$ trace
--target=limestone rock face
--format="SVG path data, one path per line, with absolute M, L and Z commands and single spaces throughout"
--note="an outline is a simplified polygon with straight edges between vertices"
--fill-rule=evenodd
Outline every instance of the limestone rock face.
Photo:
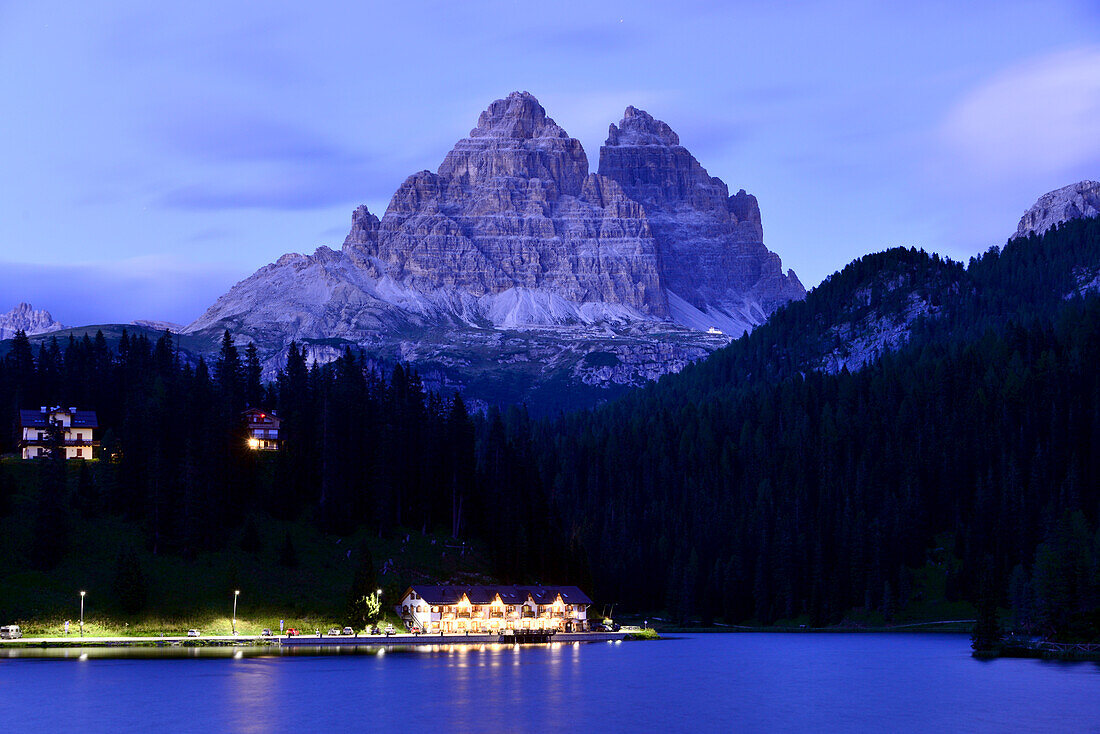
M 47 310 L 35 310 L 29 303 L 20 303 L 9 312 L 0 314 L 0 340 L 13 338 L 18 330 L 23 330 L 28 336 L 60 330 L 67 327 L 55 320 Z
M 1025 237 L 1032 234 L 1042 234 L 1055 225 L 1072 220 L 1100 215 L 1100 182 L 1086 180 L 1056 190 L 1041 196 L 1033 206 L 1024 214 L 1019 223 L 1015 237 Z
M 498 295 L 514 288 L 548 290 L 569 302 L 615 304 L 649 316 L 664 317 L 669 315 L 658 270 L 656 246 L 642 209 L 613 182 L 590 176 L 584 148 L 552 120 L 531 94 L 515 93 L 490 105 L 481 115 L 477 127 L 448 154 L 436 173 L 425 171 L 410 176 L 396 192 L 380 224 L 361 207 L 357 211 L 343 251 L 359 263 L 372 264 L 380 273 L 417 290 L 456 289 L 475 297 Z
M 792 272 L 784 276 L 779 258 L 764 246 L 760 212 L 756 198 L 742 190 L 731 197 L 724 181 L 710 176 L 665 123 L 634 107 L 628 107 L 618 126 L 611 124 L 607 140 L 600 152 L 599 174 L 619 182 L 629 196 L 643 204 L 657 241 L 665 287 L 701 312 L 713 307 L 725 310 L 756 307 L 765 315 L 785 301 L 805 296 L 805 290 Z
M 253 340 L 268 359 L 269 372 L 280 365 L 290 340 L 304 341 L 318 359 L 340 356 L 332 341 L 360 346 L 386 358 L 437 364 L 448 386 L 462 381 L 462 370 L 485 372 L 484 353 L 499 343 L 539 343 L 533 355 L 549 370 L 564 370 L 569 354 L 587 386 L 604 379 L 625 385 L 678 368 L 762 322 L 777 305 L 806 293 L 792 272 L 783 274 L 779 258 L 764 247 L 757 199 L 742 190 L 731 197 L 724 182 L 707 174 L 668 125 L 630 106 L 601 149 L 599 173 L 591 173 L 582 143 L 566 134 L 530 93 L 516 92 L 489 105 L 469 134 L 448 153 L 436 172 L 418 171 L 400 184 L 381 220 L 361 205 L 353 212 L 351 228 L 339 252 L 323 246 L 311 255 L 286 255 L 235 286 L 185 330 L 214 335 L 227 327 L 242 340 Z M 615 367 L 582 359 L 595 348 L 619 356 Z M 544 330 L 539 336 L 497 338 L 502 331 Z M 515 371 L 525 360 L 497 360 Z

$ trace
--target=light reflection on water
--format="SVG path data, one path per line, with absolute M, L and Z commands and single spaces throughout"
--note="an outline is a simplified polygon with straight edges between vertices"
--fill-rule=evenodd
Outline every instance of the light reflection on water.
M 55 734 L 75 727 L 79 732 L 122 731 L 274 732 L 438 729 L 501 732 L 535 727 L 596 729 L 604 733 L 648 731 L 1096 731 L 1100 722 L 1100 664 L 1050 664 L 1033 660 L 974 661 L 965 635 L 777 635 L 689 635 L 681 639 L 641 643 L 558 643 L 520 647 L 496 643 L 366 648 L 270 647 L 5 650 L 0 654 L 0 730 Z

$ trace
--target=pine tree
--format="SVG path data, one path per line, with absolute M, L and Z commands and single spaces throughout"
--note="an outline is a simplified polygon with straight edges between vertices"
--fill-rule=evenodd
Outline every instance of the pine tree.
M 138 614 L 145 608 L 147 601 L 147 584 L 135 550 L 128 546 L 121 549 L 116 559 L 112 588 L 115 601 L 121 611 L 130 615 Z
M 284 534 L 284 539 L 279 552 L 279 564 L 286 568 L 296 568 L 298 565 L 298 556 L 289 531 Z
M 375 595 L 377 590 L 377 572 L 368 543 L 364 540 L 360 544 L 356 552 L 356 567 L 347 597 L 348 616 L 354 619 L 358 617 L 363 598 Z
M 34 536 L 32 550 L 32 565 L 42 570 L 52 570 L 68 552 L 70 528 L 66 508 L 68 501 L 65 452 L 62 426 L 51 420 L 46 429 L 46 456 L 39 460 L 39 477 L 38 496 L 34 521 Z
M 250 515 L 247 519 L 244 526 L 240 543 L 241 550 L 250 553 L 255 554 L 262 551 L 263 545 L 254 518 Z
M 997 587 L 995 577 L 996 573 L 992 557 L 988 557 L 985 561 L 984 567 L 980 575 L 977 609 L 978 614 L 976 623 L 972 631 L 971 639 L 972 647 L 975 651 L 990 651 L 998 649 L 1001 643 L 1001 631 L 997 613 L 998 601 Z
M 262 367 L 256 346 L 250 341 L 245 351 L 244 380 L 245 400 L 247 407 L 259 408 L 263 401 Z

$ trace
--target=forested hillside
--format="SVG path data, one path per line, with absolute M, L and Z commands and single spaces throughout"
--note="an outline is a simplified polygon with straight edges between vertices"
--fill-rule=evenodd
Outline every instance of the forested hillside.
M 856 261 L 799 302 L 780 310 L 768 323 L 711 358 L 602 409 L 567 416 L 537 429 L 541 474 L 574 534 L 588 551 L 599 592 L 636 608 L 668 608 L 676 615 L 767 622 L 807 614 L 816 623 L 838 622 L 850 609 L 876 610 L 888 618 L 913 598 L 916 570 L 932 563 L 946 575 L 948 597 L 978 601 L 981 576 L 1003 605 L 1013 601 L 1022 624 L 1059 631 L 1095 625 L 1100 592 L 1100 455 L 1100 299 L 1076 295 L 1100 265 L 1100 221 L 1074 221 L 1040 239 L 1017 240 L 962 267 L 913 250 L 893 250 Z M 908 345 L 855 373 L 826 374 L 808 369 L 830 345 L 820 342 L 825 329 L 855 307 L 898 312 L 915 294 L 935 307 L 912 323 Z
M 585 578 L 586 569 L 576 567 L 536 479 L 526 430 L 509 436 L 499 411 L 471 418 L 460 398 L 424 391 L 416 373 L 398 366 L 388 375 L 377 374 L 362 355 L 349 352 L 329 365 L 307 367 L 302 351 L 292 347 L 288 364 L 275 383 L 263 386 L 255 350 L 249 345 L 241 355 L 226 335 L 219 358 L 210 366 L 200 359 L 195 370 L 177 354 L 173 335 L 166 333 L 155 341 L 124 335 L 115 351 L 103 337 L 45 341 L 37 351 L 20 335 L 0 365 L 0 399 L 6 423 L 0 453 L 14 451 L 16 408 L 35 409 L 41 405 L 72 405 L 98 410 L 102 459 L 70 472 L 50 459 L 28 466 L 0 465 L 0 522 L 12 530 L 0 547 L 0 578 L 28 570 L 48 572 L 83 553 L 76 540 L 100 519 L 118 521 L 140 532 L 144 554 L 192 559 L 235 543 L 258 559 L 270 556 L 255 546 L 256 526 L 268 520 L 301 528 L 301 534 L 360 535 L 394 538 L 422 532 L 479 544 L 493 559 L 483 570 L 514 581 Z M 279 412 L 286 449 L 273 455 L 248 449 L 242 412 L 248 405 Z M 518 409 L 509 423 L 524 425 Z

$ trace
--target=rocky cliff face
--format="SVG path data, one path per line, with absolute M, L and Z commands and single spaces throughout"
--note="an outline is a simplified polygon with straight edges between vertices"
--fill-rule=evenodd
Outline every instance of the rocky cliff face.
M 601 303 L 623 308 L 623 317 L 668 316 L 667 304 L 662 291 L 654 241 L 640 204 L 629 199 L 616 183 L 590 174 L 584 149 L 548 116 L 532 95 L 519 93 L 493 103 L 481 116 L 477 127 L 448 154 L 436 174 L 424 171 L 409 177 L 396 193 L 378 227 L 366 210 L 359 210 L 343 251 L 378 277 L 386 277 L 419 291 L 456 290 L 475 297 L 496 296 L 513 289 L 546 291 L 574 304 Z M 519 322 L 544 323 L 557 321 L 545 313 L 512 314 Z M 484 313 L 494 321 L 492 308 Z
M 726 184 L 710 175 L 686 149 L 668 125 L 633 107 L 628 107 L 618 126 L 611 124 L 608 138 L 600 153 L 599 174 L 618 182 L 629 196 L 643 205 L 657 241 L 665 287 L 699 311 L 716 311 L 743 317 L 755 324 L 781 303 L 805 296 L 805 290 L 792 271 L 784 275 L 779 257 L 764 247 L 760 212 L 756 198 L 742 190 L 730 197 Z
M 44 310 L 34 310 L 29 303 L 21 303 L 7 313 L 0 314 L 0 340 L 12 338 L 18 330 L 22 330 L 28 335 L 42 334 L 67 328 L 62 324 L 54 320 L 50 313 Z
M 1024 214 L 1019 223 L 1015 237 L 1025 237 L 1032 234 L 1041 234 L 1056 225 L 1070 220 L 1100 215 L 1100 183 L 1086 180 L 1055 190 L 1044 195 Z
M 759 323 L 780 304 L 806 294 L 793 272 L 783 274 L 778 257 L 763 246 L 760 212 L 755 198 L 742 190 L 731 197 L 723 181 L 709 176 L 666 124 L 631 106 L 601 150 L 599 173 L 589 173 L 586 152 L 545 111 L 532 94 L 518 92 L 492 103 L 467 137 L 456 144 L 435 173 L 425 170 L 411 176 L 398 188 L 381 220 L 361 206 L 353 212 L 351 229 L 340 252 L 322 247 L 312 255 L 287 255 L 238 284 L 186 330 L 191 333 L 228 329 L 266 349 L 274 365 L 290 340 L 341 340 L 405 358 L 409 339 L 421 340 L 417 355 L 432 351 L 424 339 L 490 345 L 493 329 L 551 329 L 549 339 L 564 349 L 570 341 L 615 337 L 617 333 L 647 331 L 658 341 L 715 328 L 733 337 Z M 664 360 L 664 367 L 638 363 L 633 374 L 661 373 L 719 346 L 725 339 L 703 339 L 680 358 L 634 347 L 627 358 Z M 609 376 L 630 372 L 630 368 L 595 370 Z

